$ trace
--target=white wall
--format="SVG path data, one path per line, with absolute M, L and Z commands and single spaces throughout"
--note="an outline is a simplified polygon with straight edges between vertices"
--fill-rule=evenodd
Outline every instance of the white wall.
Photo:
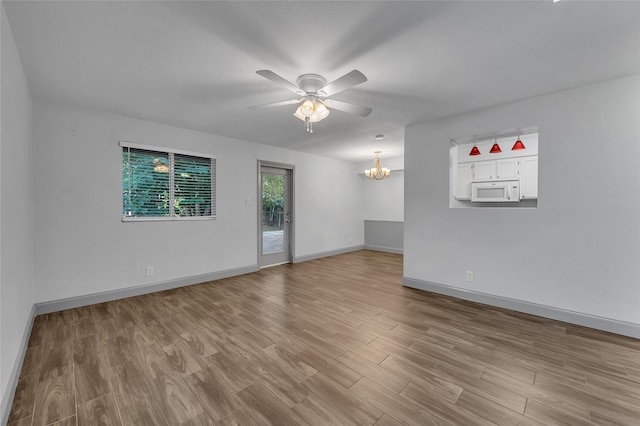
M 373 181 L 363 176 L 364 183 L 363 198 L 364 220 L 396 221 L 404 222 L 404 170 L 393 170 L 387 179 L 380 181 Z
M 349 163 L 131 118 L 43 101 L 34 101 L 35 260 L 36 302 L 44 302 L 162 282 L 204 274 L 257 265 L 257 159 L 291 164 L 295 165 L 295 256 L 300 257 L 349 247 L 350 236 L 354 246 L 364 242 L 361 208 L 360 180 Z M 121 149 L 118 145 L 119 140 L 217 155 L 217 219 L 210 221 L 121 223 Z M 146 265 L 155 265 L 155 276 L 146 277 Z M 315 172 L 319 169 L 328 172 L 319 177 Z M 245 204 L 245 197 L 251 198 L 251 205 Z
M 32 139 L 32 105 L 30 91 L 3 6 L 1 6 L 1 82 L 0 191 L 0 393 L 1 404 L 0 417 L 8 412 L 8 405 L 12 390 L 11 375 L 17 374 L 16 367 L 20 365 L 20 350 L 25 332 L 30 323 L 30 316 L 34 298 L 33 270 L 32 171 L 31 159 Z
M 381 157 L 381 166 L 390 168 L 392 170 L 390 175 L 387 179 L 380 181 L 376 181 L 366 178 L 363 173 L 364 170 L 374 167 L 373 156 L 371 161 L 357 165 L 357 171 L 363 182 L 363 202 L 362 207 L 365 220 L 393 221 L 404 221 L 404 157 L 387 158 Z
M 405 277 L 514 299 L 640 325 L 640 164 L 640 75 L 525 100 L 443 120 L 411 126 L 406 130 L 405 151 Z M 537 209 L 449 209 L 448 204 L 449 140 L 461 136 L 535 125 L 539 126 L 539 196 Z M 475 272 L 475 283 L 466 283 L 464 273 L 469 270 Z

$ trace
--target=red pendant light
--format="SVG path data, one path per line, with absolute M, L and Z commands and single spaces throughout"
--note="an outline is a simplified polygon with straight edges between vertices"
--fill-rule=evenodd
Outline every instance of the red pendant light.
M 500 153 L 502 152 L 501 149 L 497 143 L 497 140 L 493 145 L 490 151 L 490 153 Z
M 520 135 L 517 140 L 514 145 L 513 144 L 512 150 L 521 150 L 525 149 L 525 147 L 523 143 L 520 139 Z
M 469 156 L 474 156 L 481 155 L 481 154 L 479 150 L 475 144 L 474 145 L 469 154 Z

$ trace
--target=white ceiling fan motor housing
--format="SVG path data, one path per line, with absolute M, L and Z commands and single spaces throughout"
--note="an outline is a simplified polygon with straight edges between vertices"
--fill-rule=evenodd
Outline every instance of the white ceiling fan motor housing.
M 310 93 L 312 94 L 316 93 L 321 94 L 317 92 L 326 85 L 326 79 L 318 74 L 303 74 L 298 77 L 296 81 L 297 85 L 306 93 Z

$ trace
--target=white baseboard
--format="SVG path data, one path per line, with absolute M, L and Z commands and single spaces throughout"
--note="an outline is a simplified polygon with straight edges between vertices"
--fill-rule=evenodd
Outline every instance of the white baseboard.
M 368 250 L 384 252 L 396 254 L 403 254 L 403 249 L 373 245 L 365 244 L 364 249 Z
M 245 274 L 258 271 L 259 269 L 258 264 L 245 267 L 225 270 L 206 274 L 198 275 L 156 283 L 103 292 L 46 302 L 38 303 L 35 305 L 36 315 L 54 312 L 110 301 L 161 291 L 202 283 Z
M 484 293 L 448 286 L 406 277 L 402 277 L 402 285 L 409 287 L 480 303 L 503 308 L 587 327 L 635 338 L 640 338 L 640 324 L 631 323 L 563 309 Z
M 5 425 L 8 423 L 10 412 L 12 405 L 20 374 L 25 357 L 32 328 L 36 315 L 35 304 L 31 309 L 28 320 L 25 326 L 16 359 L 9 376 L 8 385 L 3 396 L 0 407 L 0 423 Z
M 299 263 L 310 260 L 342 254 L 350 252 L 357 251 L 364 249 L 364 245 L 358 245 L 356 246 L 352 246 L 323 252 L 315 253 L 310 255 L 298 256 L 294 256 L 292 263 Z

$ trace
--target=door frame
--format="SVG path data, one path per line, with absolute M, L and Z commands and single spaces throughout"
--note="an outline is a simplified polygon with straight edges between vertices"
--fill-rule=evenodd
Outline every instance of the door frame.
M 257 160 L 257 167 L 257 234 L 258 239 L 257 250 L 257 263 L 260 268 L 270 266 L 274 266 L 277 264 L 262 265 L 262 180 L 261 169 L 263 166 L 285 170 L 288 178 L 289 200 L 289 213 L 290 221 L 285 233 L 288 239 L 288 248 L 287 259 L 284 263 L 293 263 L 295 249 L 294 245 L 295 227 L 295 169 L 294 165 L 269 161 Z

